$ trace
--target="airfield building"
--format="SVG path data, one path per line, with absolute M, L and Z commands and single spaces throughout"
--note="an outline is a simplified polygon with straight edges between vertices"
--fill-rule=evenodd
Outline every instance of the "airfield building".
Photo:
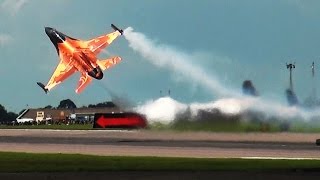
M 66 108 L 58 109 L 41 108 L 37 109 L 26 109 L 17 119 L 18 122 L 25 122 L 26 120 L 30 121 L 41 122 L 47 121 L 60 122 L 73 121 L 77 121 L 84 122 L 93 121 L 94 115 L 96 113 L 117 113 L 122 111 L 117 107 L 97 107 L 95 108 L 77 108 L 69 109 L 71 108 L 65 109 Z

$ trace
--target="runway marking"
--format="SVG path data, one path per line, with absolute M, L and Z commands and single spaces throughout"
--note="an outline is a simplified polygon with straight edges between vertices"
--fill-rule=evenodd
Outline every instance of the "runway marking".
M 307 158 L 291 157 L 240 157 L 240 159 L 255 159 L 259 160 L 257 159 L 268 160 L 320 160 L 320 158 Z

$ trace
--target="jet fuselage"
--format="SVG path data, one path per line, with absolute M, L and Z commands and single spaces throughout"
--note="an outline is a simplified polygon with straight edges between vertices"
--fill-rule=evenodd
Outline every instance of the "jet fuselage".
M 80 77 L 75 91 L 78 94 L 82 92 L 93 79 L 102 79 L 104 75 L 102 71 L 106 70 L 116 65 L 121 61 L 121 57 L 115 56 L 105 59 L 98 59 L 97 57 L 100 52 L 105 48 L 109 46 L 116 38 L 123 34 L 123 30 L 112 24 L 111 25 L 114 31 L 88 40 L 81 40 L 70 37 L 60 32 L 53 28 L 45 27 L 45 32 L 55 47 L 57 51 L 60 60 L 48 82 L 45 86 L 42 82 L 36 82 L 46 93 L 59 84 L 68 78 L 75 73 L 78 72 L 80 73 Z
M 85 72 L 90 76 L 94 78 L 99 80 L 103 78 L 103 73 L 101 69 L 97 63 L 97 57 L 89 50 L 78 45 L 79 44 L 75 45 L 71 43 L 73 41 L 68 41 L 68 39 L 73 40 L 75 39 L 70 37 L 52 28 L 46 26 L 45 31 L 47 35 L 56 48 L 58 53 L 64 53 L 64 55 L 68 57 L 68 63 L 72 63 L 77 70 L 81 72 Z

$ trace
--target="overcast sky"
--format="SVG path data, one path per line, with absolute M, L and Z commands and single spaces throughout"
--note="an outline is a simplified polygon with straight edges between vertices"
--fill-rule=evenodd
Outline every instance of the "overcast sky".
M 179 51 L 198 57 L 195 61 L 209 76 L 214 75 L 224 84 L 241 92 L 242 82 L 248 78 L 252 81 L 261 95 L 273 97 L 285 102 L 284 91 L 288 86 L 288 72 L 285 66 L 285 62 L 296 62 L 294 73 L 294 85 L 297 94 L 302 101 L 311 94 L 311 63 L 315 60 L 317 81 L 319 81 L 320 53 L 320 1 L 314 0 L 210 0 L 197 1 L 193 0 L 134 0 L 119 0 L 115 1 L 99 0 L 86 1 L 82 0 L 0 0 L 0 80 L 1 84 L 0 93 L 0 104 L 4 105 L 8 110 L 18 112 L 27 106 L 34 108 L 50 105 L 57 106 L 60 100 L 70 98 L 79 106 L 111 100 L 111 94 L 105 89 L 110 89 L 118 95 L 129 99 L 135 103 L 140 103 L 150 99 L 158 98 L 161 90 L 164 95 L 170 88 L 172 97 L 182 102 L 204 102 L 213 100 L 215 97 L 198 83 L 179 78 L 179 74 L 174 73 L 164 68 L 157 67 L 145 60 L 130 48 L 125 38 L 120 37 L 106 49 L 108 53 L 102 54 L 98 57 L 105 58 L 111 55 L 119 55 L 123 58 L 122 62 L 112 69 L 106 71 L 104 79 L 100 81 L 93 81 L 81 95 L 74 93 L 80 74 L 76 74 L 58 86 L 46 95 L 36 84 L 37 80 L 46 84 L 58 62 L 58 57 L 55 49 L 43 30 L 45 26 L 53 27 L 72 37 L 86 40 L 112 31 L 110 24 L 113 23 L 122 28 L 130 27 L 160 44 L 167 45 Z M 319 90 L 320 83 L 316 83 Z

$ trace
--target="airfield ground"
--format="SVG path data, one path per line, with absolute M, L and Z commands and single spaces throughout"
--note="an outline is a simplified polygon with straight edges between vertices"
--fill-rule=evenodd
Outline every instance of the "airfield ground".
M 317 178 L 320 174 L 320 160 L 267 160 L 247 159 L 185 158 L 144 157 L 95 156 L 72 154 L 41 154 L 19 153 L 12 153 L 2 152 L 0 155 L 0 179 L 50 179 L 105 179 L 176 179 L 177 177 L 185 179 L 215 179 L 219 178 L 230 179 L 262 179 L 272 179 L 276 178 L 283 179 L 296 179 Z
M 178 176 L 187 179 L 206 179 L 210 177 L 232 177 L 236 176 L 240 179 L 267 179 L 278 177 L 285 179 L 304 179 L 308 177 L 312 178 L 320 176 L 320 147 L 315 144 L 315 140 L 320 137 L 320 133 L 291 133 L 285 132 L 269 133 L 254 132 L 248 133 L 240 132 L 221 132 L 217 133 L 200 131 L 194 132 L 187 131 L 161 130 L 71 130 L 36 129 L 0 129 L 0 136 L 0 160 L 1 168 L 0 179 L 29 179 L 60 179 L 62 174 L 69 179 L 93 178 L 98 179 L 111 178 L 122 179 L 174 179 Z
M 294 121 L 289 124 L 285 122 L 273 121 L 275 122 L 228 122 L 196 121 L 178 121 L 171 124 L 153 123 L 148 125 L 148 130 L 164 131 L 168 131 L 168 130 L 184 132 L 184 131 L 199 132 L 262 132 L 287 132 L 310 133 L 315 133 L 320 132 L 320 122 L 316 121 L 312 122 Z M 72 130 L 92 130 L 93 125 L 89 123 L 87 124 L 73 124 L 65 125 L 67 124 L 33 125 L 0 125 L 0 129 L 49 129 Z
M 0 132 L 0 151 L 24 152 L 37 153 L 58 153 L 85 154 L 111 156 L 147 156 L 170 157 L 220 158 L 266 157 L 279 158 L 320 158 L 320 146 L 317 146 L 315 142 L 320 137 L 320 133 L 228 133 L 194 132 L 161 131 L 139 130 L 66 130 L 20 129 L 2 129 Z

